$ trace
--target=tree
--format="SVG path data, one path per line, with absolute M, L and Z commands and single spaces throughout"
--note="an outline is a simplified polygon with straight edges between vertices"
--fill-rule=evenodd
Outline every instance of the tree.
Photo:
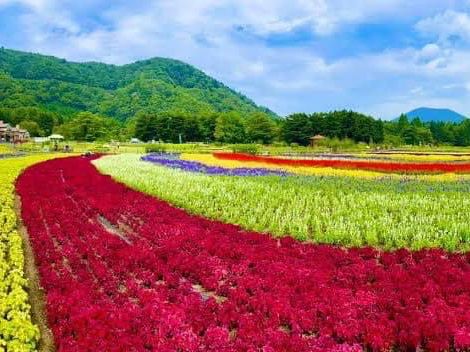
M 468 120 L 463 121 L 456 129 L 456 136 L 455 141 L 457 145 L 462 146 L 469 146 L 470 144 L 470 120 L 466 119 Z
M 84 141 L 107 140 L 117 138 L 119 135 L 120 125 L 117 121 L 94 114 L 90 112 L 82 112 L 77 114 L 74 118 L 59 128 L 58 129 L 66 138 L 75 140 Z
M 211 142 L 215 140 L 214 136 L 218 114 L 214 113 L 203 113 L 199 118 L 199 128 L 201 139 L 201 141 L 207 142 Z
M 220 114 L 216 121 L 216 125 L 214 134 L 215 138 L 218 142 L 227 143 L 242 143 L 246 141 L 245 130 L 243 123 L 239 114 L 235 112 L 229 112 Z
M 274 140 L 275 134 L 275 130 L 276 126 L 272 118 L 265 113 L 259 112 L 254 113 L 250 114 L 245 124 L 247 138 L 249 142 L 253 142 L 265 144 L 270 144 Z
M 427 129 L 423 124 L 422 127 L 416 127 L 417 131 L 418 143 L 421 144 L 429 144 L 433 143 L 433 137 L 431 132 L 428 127 Z
M 284 140 L 288 143 L 296 143 L 302 145 L 308 145 L 313 132 L 310 119 L 308 115 L 304 113 L 297 113 L 291 115 L 286 118 L 282 128 L 282 133 Z
M 37 122 L 29 120 L 25 120 L 21 122 L 20 123 L 20 127 L 28 131 L 31 137 L 33 137 L 44 136 L 44 132 L 39 126 Z
M 398 120 L 397 127 L 398 133 L 403 133 L 409 126 L 410 125 L 409 122 L 407 115 L 403 114 L 401 114 Z
M 135 124 L 134 133 L 135 137 L 141 140 L 146 142 L 155 139 L 157 134 L 155 119 L 156 117 L 152 114 L 140 112 L 135 116 Z

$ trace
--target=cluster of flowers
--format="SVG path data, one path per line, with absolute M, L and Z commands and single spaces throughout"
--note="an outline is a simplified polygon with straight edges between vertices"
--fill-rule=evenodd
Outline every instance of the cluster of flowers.
M 219 159 L 224 160 L 233 160 L 249 162 L 260 162 L 277 165 L 304 167 L 326 167 L 346 169 L 351 169 L 368 170 L 382 172 L 411 173 L 470 173 L 470 163 L 446 163 L 442 162 L 424 163 L 414 163 L 392 162 L 365 160 L 310 159 L 289 159 L 270 157 L 265 157 L 239 153 L 215 152 L 214 156 Z
M 24 276 L 24 259 L 22 239 L 17 228 L 17 219 L 15 211 L 14 182 L 16 178 L 24 168 L 48 158 L 50 156 L 28 156 L 30 157 L 17 158 L 9 160 L 0 160 L 0 351 L 36 351 L 39 338 L 39 329 L 32 322 L 30 312 L 31 308 L 28 302 L 27 288 L 28 284 L 27 280 Z
M 243 231 L 237 226 L 220 223 L 191 215 L 166 203 L 130 189 L 97 172 L 87 158 L 72 158 L 52 161 L 29 168 L 18 181 L 17 189 L 23 200 L 22 215 L 30 233 L 43 286 L 46 290 L 48 319 L 59 351 L 297 351 L 423 350 L 434 351 L 470 348 L 470 254 L 448 254 L 440 250 L 381 252 L 368 248 L 347 250 L 331 246 L 303 244 L 289 237 L 276 239 L 264 234 Z
M 178 154 L 160 153 L 151 153 L 153 154 L 148 154 L 142 157 L 141 160 L 161 165 L 167 167 L 192 172 L 202 173 L 210 175 L 241 176 L 288 176 L 287 172 L 279 170 L 273 170 L 262 168 L 227 168 L 215 166 L 209 166 L 196 161 L 180 160 Z
M 327 167 L 312 167 L 284 165 L 279 165 L 254 161 L 247 162 L 234 160 L 229 160 L 217 158 L 210 154 L 183 153 L 180 157 L 184 160 L 195 161 L 200 162 L 206 165 L 231 168 L 244 167 L 248 165 L 251 167 L 282 170 L 288 172 L 292 175 L 319 176 L 324 176 L 351 177 L 365 179 L 384 179 L 385 176 L 388 179 L 395 179 L 412 178 L 423 181 L 435 181 L 444 182 L 448 181 L 453 182 L 457 181 L 470 180 L 470 174 L 454 173 L 419 173 L 415 174 L 405 173 L 388 173 L 384 175 L 384 172 L 366 170 L 346 169 Z

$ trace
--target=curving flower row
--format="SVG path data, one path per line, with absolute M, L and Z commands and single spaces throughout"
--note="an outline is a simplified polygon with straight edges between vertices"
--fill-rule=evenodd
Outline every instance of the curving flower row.
M 39 335 L 39 331 L 36 325 L 31 321 L 30 306 L 27 291 L 28 282 L 24 274 L 24 260 L 22 239 L 17 230 L 17 219 L 15 211 L 14 182 L 22 170 L 31 165 L 55 156 L 37 155 L 38 156 L 20 157 L 0 161 L 0 351 L 19 351 L 24 352 L 37 350 Z
M 153 154 L 148 154 L 142 157 L 141 160 L 167 167 L 190 172 L 202 173 L 210 175 L 239 176 L 287 176 L 288 172 L 277 170 L 272 170 L 264 168 L 248 168 L 244 167 L 234 168 L 229 168 L 214 166 L 209 166 L 199 162 L 184 160 L 180 160 L 178 154 L 160 153 L 151 153 Z
M 276 170 L 288 172 L 290 175 L 319 176 L 351 177 L 356 178 L 377 180 L 386 177 L 392 179 L 409 179 L 411 178 L 424 181 L 436 181 L 441 182 L 452 181 L 461 181 L 470 179 L 470 174 L 454 173 L 427 173 L 413 174 L 388 173 L 384 176 L 384 172 L 374 171 L 363 169 L 347 169 L 328 167 L 314 167 L 302 166 L 280 165 L 258 161 L 251 161 L 247 164 L 252 167 Z M 183 160 L 194 161 L 202 163 L 209 166 L 214 166 L 228 168 L 235 168 L 246 167 L 247 162 L 230 159 L 220 159 L 211 154 L 184 153 L 179 156 Z
M 448 254 L 440 250 L 381 252 L 369 248 L 344 250 L 336 247 L 303 244 L 290 238 L 276 239 L 264 234 L 244 231 L 237 227 L 191 215 L 166 203 L 130 189 L 97 172 L 87 158 L 71 158 L 47 162 L 28 169 L 17 182 L 17 189 L 23 200 L 22 215 L 30 233 L 47 299 L 48 319 L 60 351 L 304 351 L 419 350 L 435 351 L 470 348 L 470 255 Z
M 248 178 L 202 175 L 164 167 L 155 167 L 149 163 L 141 161 L 139 155 L 114 155 L 101 158 L 93 162 L 100 171 L 133 188 L 167 201 L 192 213 L 229 223 L 238 224 L 247 229 L 283 236 L 288 235 L 298 239 L 319 243 L 342 245 L 349 247 L 372 246 L 387 249 L 407 248 L 415 250 L 425 248 L 443 248 L 449 251 L 466 251 L 470 249 L 470 240 L 468 233 L 470 218 L 469 181 L 449 182 L 429 182 L 421 180 L 429 175 L 397 175 L 398 180 L 382 175 L 381 179 L 365 180 L 361 178 L 341 177 L 254 177 Z
M 237 153 L 217 152 L 213 154 L 216 158 L 223 160 L 234 160 L 248 162 L 260 162 L 277 165 L 281 165 L 301 167 L 327 167 L 345 169 L 349 169 L 368 170 L 382 172 L 409 173 L 470 173 L 470 163 L 446 163 L 440 162 L 420 163 L 387 162 L 383 161 L 363 160 L 316 159 L 291 159 L 259 156 Z

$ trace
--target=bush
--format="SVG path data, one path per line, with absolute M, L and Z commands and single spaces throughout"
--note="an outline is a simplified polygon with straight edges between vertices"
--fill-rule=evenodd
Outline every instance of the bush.
M 255 144 L 238 144 L 232 146 L 232 151 L 235 153 L 242 153 L 255 155 L 259 153 L 259 146 Z
M 162 153 L 166 152 L 166 147 L 163 145 L 159 144 L 155 144 L 153 145 L 147 145 L 145 149 L 146 153 Z

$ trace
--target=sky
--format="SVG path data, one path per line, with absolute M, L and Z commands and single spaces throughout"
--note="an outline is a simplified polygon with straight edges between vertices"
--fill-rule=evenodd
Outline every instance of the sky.
M 0 46 L 56 56 L 73 61 L 97 61 L 116 64 L 123 64 L 152 57 L 168 57 L 186 61 L 280 115 L 292 113 L 352 109 L 384 119 L 390 119 L 421 106 L 449 108 L 470 116 L 470 0 L 190 0 L 78 0 L 0 0 Z

